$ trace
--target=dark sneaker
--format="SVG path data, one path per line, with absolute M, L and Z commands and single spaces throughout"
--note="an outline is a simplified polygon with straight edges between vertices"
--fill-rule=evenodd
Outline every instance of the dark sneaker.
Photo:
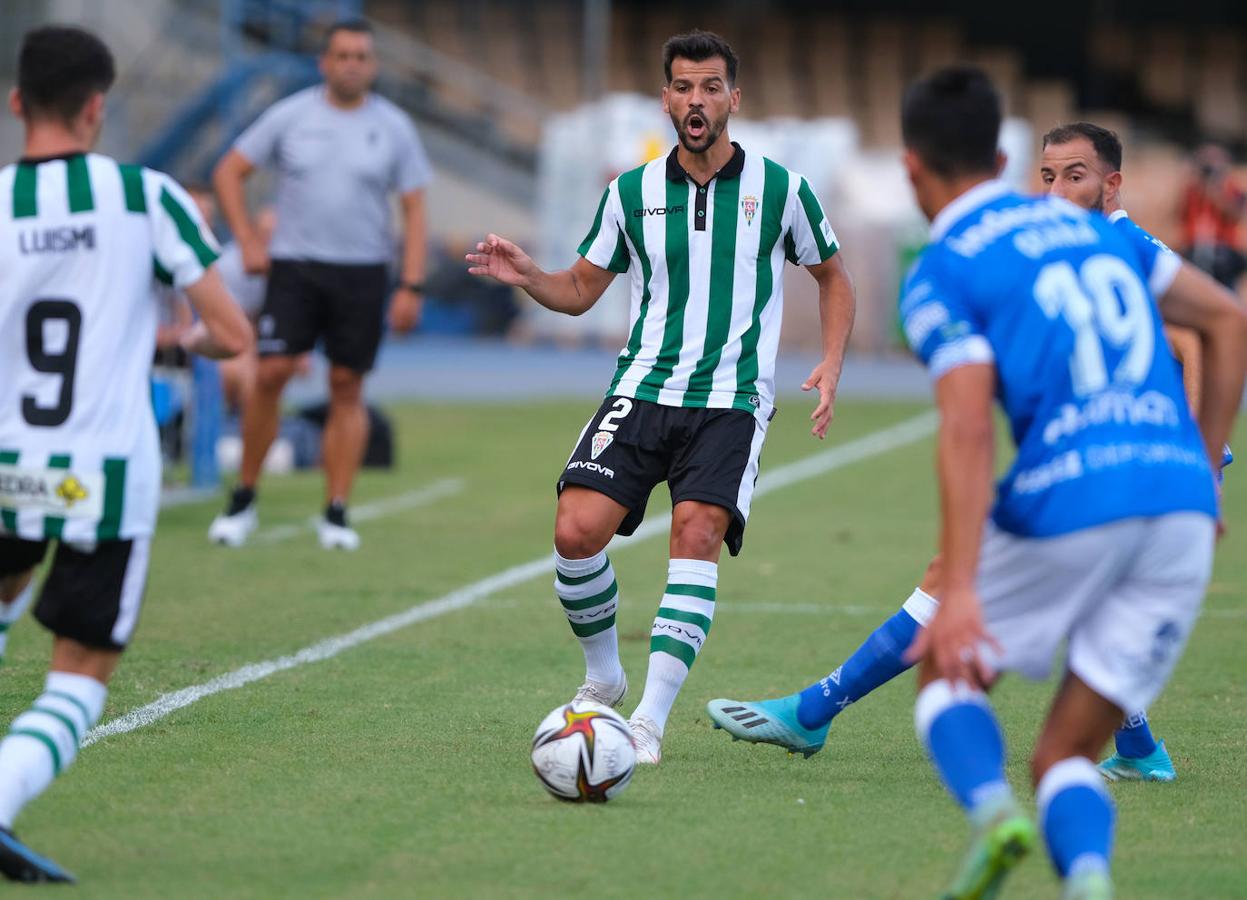
M 41 883 L 45 882 L 76 883 L 75 878 L 53 862 L 29 849 L 7 829 L 0 827 L 0 872 L 11 881 L 26 883 Z

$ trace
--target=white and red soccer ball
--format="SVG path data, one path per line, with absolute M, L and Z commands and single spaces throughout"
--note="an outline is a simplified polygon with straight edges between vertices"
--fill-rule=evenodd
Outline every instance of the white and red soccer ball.
M 617 796 L 628 786 L 636 764 L 636 754 L 632 736 L 626 721 L 611 708 L 588 701 L 574 701 L 554 709 L 542 720 L 533 738 L 531 758 L 534 771 L 541 784 L 556 798 L 572 802 L 604 802 Z

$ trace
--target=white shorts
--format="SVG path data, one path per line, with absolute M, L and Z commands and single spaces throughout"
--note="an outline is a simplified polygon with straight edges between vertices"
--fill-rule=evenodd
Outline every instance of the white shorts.
M 1047 679 L 1060 644 L 1068 640 L 1066 667 L 1098 693 L 1128 712 L 1146 708 L 1159 695 L 1181 654 L 1199 612 L 1211 572 L 1215 533 L 1215 521 L 1201 513 L 1178 513 L 1152 518 L 1133 518 L 1052 538 L 1023 538 L 1001 531 L 989 522 L 982 541 L 978 585 L 987 631 L 1003 646 L 1003 656 L 988 648 L 983 656 L 999 670 L 1015 671 L 1032 679 Z

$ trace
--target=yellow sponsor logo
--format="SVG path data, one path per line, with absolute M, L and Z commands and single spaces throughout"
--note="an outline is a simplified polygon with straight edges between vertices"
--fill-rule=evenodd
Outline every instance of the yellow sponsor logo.
M 87 499 L 90 495 L 86 488 L 78 478 L 71 474 L 63 479 L 57 486 L 55 490 L 56 495 L 64 502 L 66 506 L 72 508 L 75 504 Z

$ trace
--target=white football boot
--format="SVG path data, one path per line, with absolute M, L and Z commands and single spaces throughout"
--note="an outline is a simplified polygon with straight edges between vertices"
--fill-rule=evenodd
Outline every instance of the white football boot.
M 358 533 L 348 526 L 340 526 L 331 522 L 326 518 L 322 517 L 317 520 L 316 526 L 319 542 L 322 548 L 327 550 L 338 549 L 354 551 L 360 547 L 360 539 Z
M 235 548 L 243 546 L 258 526 L 258 516 L 253 503 L 234 515 L 222 513 L 213 520 L 208 533 L 209 540 L 217 544 Z
M 632 733 L 636 752 L 637 764 L 647 764 L 656 765 L 660 763 L 661 753 L 662 732 L 654 721 L 647 716 L 635 715 L 627 722 Z
M 586 680 L 575 693 L 573 701 L 589 701 L 613 708 L 617 708 L 626 697 L 628 690 L 628 684 L 625 672 L 621 682 L 617 684 L 611 684 L 590 680 Z

